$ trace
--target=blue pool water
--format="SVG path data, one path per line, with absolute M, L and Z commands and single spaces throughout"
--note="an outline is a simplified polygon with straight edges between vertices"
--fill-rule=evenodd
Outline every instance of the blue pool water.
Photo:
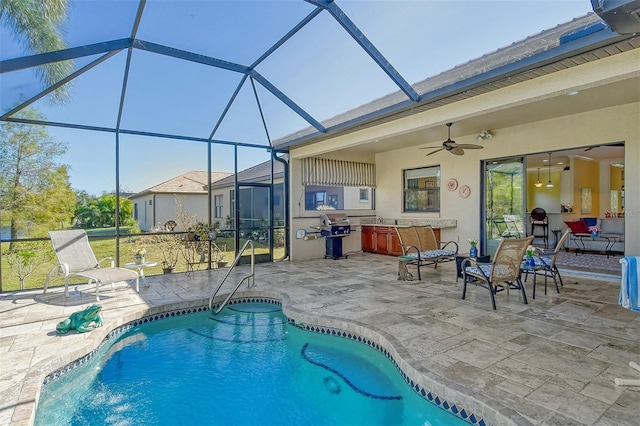
M 381 353 L 359 342 L 344 338 L 309 332 L 288 323 L 279 306 L 266 303 L 240 303 L 229 306 L 217 317 L 205 312 L 168 318 L 139 325 L 109 340 L 90 361 L 43 386 L 36 416 L 36 425 L 136 424 L 155 425 L 200 424 L 241 425 L 463 425 L 467 423 L 422 398 L 405 383 L 393 363 Z

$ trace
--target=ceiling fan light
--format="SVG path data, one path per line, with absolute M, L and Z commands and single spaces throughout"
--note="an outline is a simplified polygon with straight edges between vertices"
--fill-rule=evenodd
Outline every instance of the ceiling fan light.
M 547 188 L 553 188 L 554 186 L 554 185 L 550 180 L 546 185 Z

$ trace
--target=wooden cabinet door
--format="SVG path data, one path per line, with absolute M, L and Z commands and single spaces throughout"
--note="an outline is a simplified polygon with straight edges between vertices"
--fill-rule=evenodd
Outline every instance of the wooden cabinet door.
M 383 254 L 389 254 L 389 245 L 388 241 L 389 227 L 376 227 L 376 232 L 375 237 L 376 243 L 376 253 Z
M 376 250 L 375 227 L 371 226 L 362 226 L 361 239 L 361 244 L 363 252 L 370 252 L 374 253 Z
M 389 239 L 388 237 L 389 245 L 389 254 L 396 255 L 398 256 L 403 254 L 400 244 L 399 236 L 394 228 L 393 227 L 389 233 Z

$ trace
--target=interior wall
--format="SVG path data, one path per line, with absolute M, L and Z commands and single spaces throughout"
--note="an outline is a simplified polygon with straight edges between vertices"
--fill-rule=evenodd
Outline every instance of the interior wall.
M 560 213 L 561 209 L 560 194 L 561 190 L 560 177 L 560 171 L 553 171 L 549 174 L 548 171 L 542 175 L 542 170 L 540 179 L 543 184 L 540 188 L 534 186 L 537 179 L 537 169 L 536 172 L 531 172 L 527 173 L 527 194 L 526 211 L 529 212 L 535 208 L 543 208 L 548 214 L 553 213 Z M 549 180 L 549 176 L 555 187 L 547 188 L 546 185 Z
M 624 179 L 625 169 L 610 165 L 609 166 L 609 172 L 610 190 L 614 190 L 618 192 L 618 199 L 616 212 L 622 212 L 622 191 L 624 184 Z M 611 211 L 612 206 L 608 205 L 605 209 Z
M 575 158 L 573 163 L 574 205 L 574 214 L 578 214 L 582 217 L 600 217 L 600 191 L 600 168 L 598 162 Z M 591 190 L 591 207 L 584 204 L 586 198 L 584 190 Z

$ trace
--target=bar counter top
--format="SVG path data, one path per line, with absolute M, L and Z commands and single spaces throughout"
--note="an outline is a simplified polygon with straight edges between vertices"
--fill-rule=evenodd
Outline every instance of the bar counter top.
M 362 218 L 360 224 L 363 226 L 421 226 L 430 225 L 434 228 L 442 229 L 449 228 L 453 228 L 457 227 L 457 220 L 455 219 L 432 218 L 416 219 L 400 219 L 378 218 L 370 217 L 372 218 Z

